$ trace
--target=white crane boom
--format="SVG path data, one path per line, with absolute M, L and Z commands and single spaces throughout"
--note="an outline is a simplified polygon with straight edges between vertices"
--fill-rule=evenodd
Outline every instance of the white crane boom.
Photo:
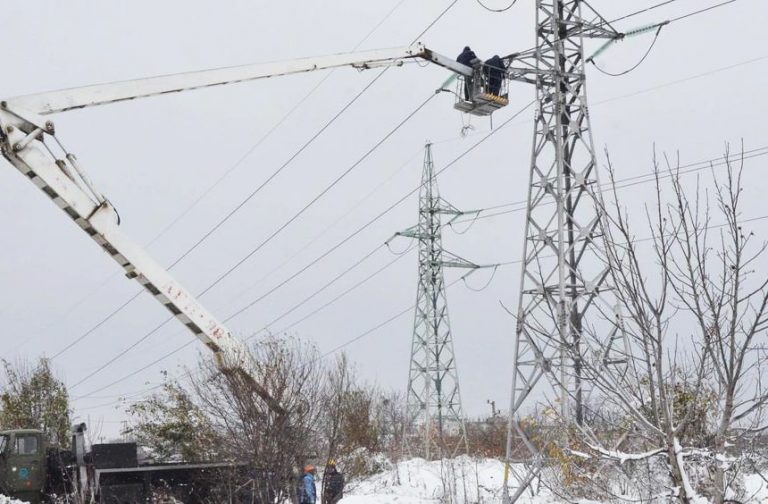
M 52 148 L 57 141 L 53 124 L 42 116 L 64 111 L 207 87 L 343 66 L 350 66 L 361 69 L 385 65 L 397 65 L 410 58 L 421 58 L 447 68 L 462 75 L 472 75 L 472 69 L 428 50 L 420 44 L 409 47 L 352 53 L 201 71 L 89 86 L 12 98 L 0 102 L 0 148 L 4 157 L 42 191 L 124 269 L 128 278 L 136 279 L 145 288 L 214 353 L 219 368 L 227 375 L 250 387 L 276 412 L 284 413 L 283 409 L 267 390 L 253 378 L 243 345 L 177 281 L 140 246 L 120 231 L 118 214 L 108 200 L 95 189 L 81 169 L 75 155 L 63 151 L 58 158 Z
M 41 115 L 135 99 L 253 80 L 346 66 L 362 69 L 388 65 L 400 65 L 407 59 L 422 58 L 464 75 L 471 75 L 471 68 L 429 51 L 421 43 L 413 46 L 337 54 L 325 56 L 255 64 L 176 74 L 75 88 L 11 98 L 5 101 L 10 109 L 17 107 Z

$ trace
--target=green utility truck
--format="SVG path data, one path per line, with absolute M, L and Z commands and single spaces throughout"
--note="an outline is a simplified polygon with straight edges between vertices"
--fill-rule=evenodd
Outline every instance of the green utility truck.
M 154 497 L 171 495 L 189 504 L 230 501 L 263 504 L 275 502 L 276 491 L 283 482 L 276 473 L 253 467 L 246 462 L 225 461 L 219 462 L 205 462 L 155 463 L 140 460 L 136 442 L 104 443 L 91 445 L 87 451 L 85 439 L 86 424 L 80 424 L 73 427 L 72 451 L 50 445 L 44 431 L 28 429 L 0 431 L 0 493 L 33 504 L 51 501 L 57 496 L 78 494 L 82 501 L 103 504 L 145 503 L 154 502 Z
M 4 494 L 35 504 L 40 503 L 48 480 L 48 445 L 45 434 L 38 430 L 14 430 L 10 431 L 0 431 L 0 494 Z

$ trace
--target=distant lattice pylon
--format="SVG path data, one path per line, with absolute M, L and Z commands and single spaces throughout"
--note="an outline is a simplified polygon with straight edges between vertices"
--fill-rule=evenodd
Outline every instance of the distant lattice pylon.
M 467 441 L 453 341 L 448 312 L 444 275 L 444 267 L 478 268 L 481 267 L 443 250 L 441 226 L 441 215 L 459 216 L 464 214 L 440 197 L 434 171 L 431 143 L 425 146 L 425 153 L 419 203 L 419 224 L 396 235 L 417 239 L 419 250 L 419 271 L 407 394 L 405 448 L 409 453 L 430 459 L 435 457 L 452 456 L 462 451 L 467 452 Z

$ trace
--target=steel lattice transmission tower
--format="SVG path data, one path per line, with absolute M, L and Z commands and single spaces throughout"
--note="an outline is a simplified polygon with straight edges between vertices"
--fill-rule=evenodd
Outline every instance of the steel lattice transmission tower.
M 416 301 L 406 407 L 406 429 L 404 440 L 406 450 L 414 454 L 419 451 L 428 460 L 436 456 L 451 456 L 462 450 L 467 451 L 467 442 L 456 361 L 448 312 L 444 275 L 444 267 L 452 267 L 478 269 L 479 266 L 443 250 L 441 216 L 448 215 L 454 218 L 465 214 L 440 197 L 434 171 L 431 144 L 425 146 L 425 152 L 419 202 L 419 224 L 395 235 L 417 239 L 419 250 L 419 276 Z
M 625 366 L 628 349 L 623 338 L 614 290 L 610 284 L 610 264 L 605 253 L 602 229 L 603 209 L 588 110 L 585 77 L 584 38 L 620 38 L 619 34 L 593 10 L 588 21 L 581 11 L 589 8 L 582 0 L 536 0 L 536 49 L 507 57 L 509 79 L 535 84 L 538 104 L 535 120 L 515 345 L 513 378 L 507 447 L 507 468 L 504 479 L 504 502 L 514 502 L 541 472 L 545 461 L 518 422 L 538 399 L 546 398 L 558 412 L 559 420 L 566 425 L 582 425 L 588 403 L 588 380 L 582 380 L 582 357 L 599 355 L 606 365 Z M 513 462 L 524 462 L 525 471 L 517 476 L 517 486 L 510 496 L 510 474 Z

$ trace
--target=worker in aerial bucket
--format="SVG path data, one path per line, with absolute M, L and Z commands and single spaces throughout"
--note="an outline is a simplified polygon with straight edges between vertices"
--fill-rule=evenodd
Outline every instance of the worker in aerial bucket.
M 473 66 L 472 61 L 477 58 L 476 54 L 473 52 L 469 46 L 465 46 L 463 50 L 457 58 L 456 61 L 467 66 Z
M 474 67 L 475 63 L 478 59 L 476 55 L 469 46 L 465 46 L 463 50 L 459 55 L 456 60 L 459 63 L 470 67 Z M 471 91 L 473 83 L 473 78 L 469 76 L 465 76 L 464 80 L 465 84 L 464 89 L 464 96 L 465 100 L 469 101 L 471 96 Z
M 495 96 L 500 96 L 500 93 L 504 75 L 506 69 L 503 60 L 497 55 L 495 55 L 485 61 L 483 69 L 487 84 L 487 89 L 489 93 Z

